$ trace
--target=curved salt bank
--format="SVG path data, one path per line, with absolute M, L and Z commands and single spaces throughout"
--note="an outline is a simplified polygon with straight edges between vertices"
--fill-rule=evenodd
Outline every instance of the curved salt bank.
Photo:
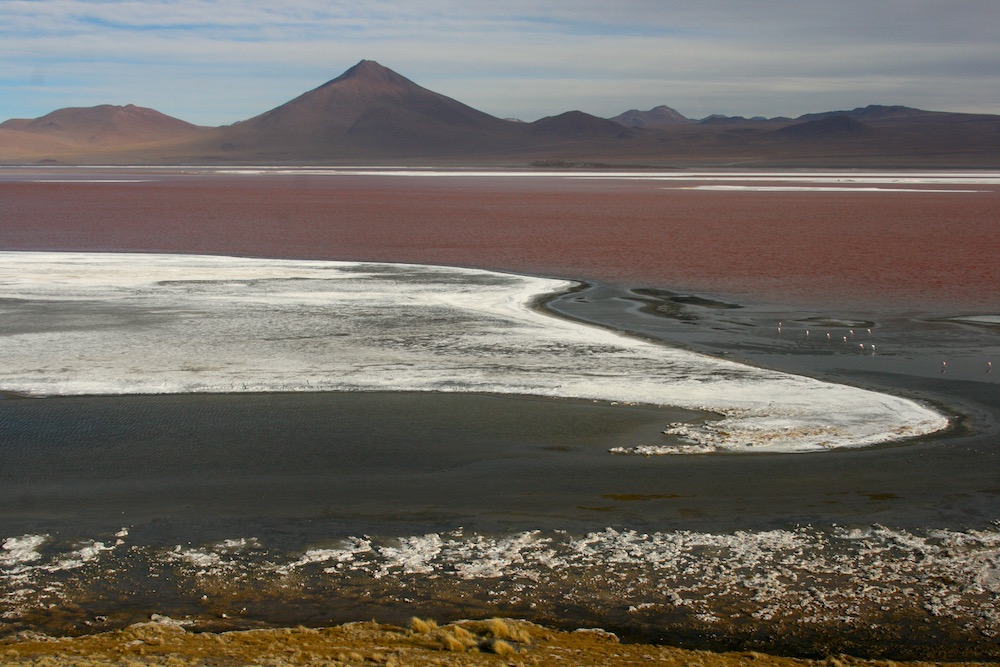
M 910 400 L 720 360 L 546 315 L 530 306 L 541 296 L 569 288 L 572 282 L 452 267 L 145 254 L 0 252 L 0 391 L 52 395 L 272 391 L 433 391 L 505 393 L 629 402 L 709 410 L 722 414 L 722 420 L 670 426 L 674 438 L 621 452 L 644 454 L 714 451 L 790 452 L 861 446 L 927 434 L 947 427 L 945 417 Z

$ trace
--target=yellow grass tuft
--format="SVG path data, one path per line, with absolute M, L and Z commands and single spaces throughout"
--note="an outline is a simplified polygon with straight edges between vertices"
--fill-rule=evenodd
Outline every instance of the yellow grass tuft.
M 478 643 L 476 636 L 461 626 L 454 625 L 449 627 L 448 629 L 454 636 L 454 637 L 460 641 L 468 647 Z
M 487 630 L 495 639 L 512 641 L 524 644 L 530 643 L 530 634 L 525 630 L 509 620 L 500 618 L 492 618 L 487 623 Z
M 446 650 L 454 652 L 464 652 L 466 649 L 466 645 L 452 634 L 446 633 L 442 633 L 440 637 L 443 648 Z
M 411 628 L 415 633 L 422 634 L 428 634 L 438 629 L 438 625 L 434 620 L 428 619 L 424 620 L 415 616 L 410 619 Z
M 487 648 L 491 652 L 501 657 L 513 655 L 515 651 L 514 647 L 509 643 L 502 639 L 495 639 L 488 643 Z

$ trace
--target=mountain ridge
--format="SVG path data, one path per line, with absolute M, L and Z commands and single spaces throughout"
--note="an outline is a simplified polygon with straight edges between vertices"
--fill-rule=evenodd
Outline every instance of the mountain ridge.
M 74 163 L 132 164 L 136 163 L 345 162 L 368 160 L 453 160 L 521 164 L 537 162 L 659 164 L 829 164 L 835 166 L 882 163 L 923 165 L 1000 166 L 1000 116 L 929 111 L 900 106 L 871 105 L 844 111 L 819 112 L 794 118 L 751 118 L 715 115 L 692 121 L 664 104 L 643 113 L 634 109 L 609 119 L 573 110 L 527 123 L 501 119 L 423 87 L 372 60 L 362 60 L 337 77 L 259 115 L 221 127 L 200 127 L 144 107 L 105 105 L 59 109 L 36 119 L 12 119 L 0 124 L 0 163 L 28 163 L 41 160 Z
M 637 109 L 633 109 L 608 119 L 628 127 L 660 127 L 685 124 L 693 121 L 667 105 L 659 105 L 647 111 L 641 111 Z

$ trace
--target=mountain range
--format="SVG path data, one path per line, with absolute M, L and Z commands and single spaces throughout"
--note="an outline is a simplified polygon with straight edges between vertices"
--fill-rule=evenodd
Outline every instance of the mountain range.
M 1000 116 L 927 111 L 907 107 L 874 105 L 856 109 L 808 114 L 797 118 L 749 118 L 716 115 L 692 120 L 664 104 L 647 111 L 633 109 L 607 120 L 575 110 L 529 123 L 495 117 L 422 87 L 373 61 L 363 60 L 340 76 L 284 104 L 252 118 L 222 127 L 200 127 L 147 108 L 130 105 L 61 109 L 36 119 L 12 119 L 0 124 L 0 163 L 47 163 L 92 164 L 341 163 L 391 161 L 567 166 L 789 166 L 1000 167 Z

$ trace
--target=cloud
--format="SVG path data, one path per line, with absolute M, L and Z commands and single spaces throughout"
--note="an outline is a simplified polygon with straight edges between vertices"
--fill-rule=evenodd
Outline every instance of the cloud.
M 372 58 L 427 87 L 493 114 L 531 119 L 575 108 L 599 115 L 614 115 L 628 108 L 668 104 L 691 116 L 725 113 L 747 115 L 789 115 L 866 103 L 900 103 L 965 111 L 1000 112 L 994 91 L 1000 88 L 1000 3 L 896 0 L 784 1 L 751 4 L 733 0 L 682 2 L 634 0 L 613 4 L 592 1 L 467 3 L 450 0 L 403 3 L 378 0 L 270 2 L 259 0 L 44 0 L 4 0 L 0 10 L 0 117 L 39 115 L 57 107 L 126 100 L 205 124 L 229 123 L 255 115 L 332 78 L 362 58 Z

